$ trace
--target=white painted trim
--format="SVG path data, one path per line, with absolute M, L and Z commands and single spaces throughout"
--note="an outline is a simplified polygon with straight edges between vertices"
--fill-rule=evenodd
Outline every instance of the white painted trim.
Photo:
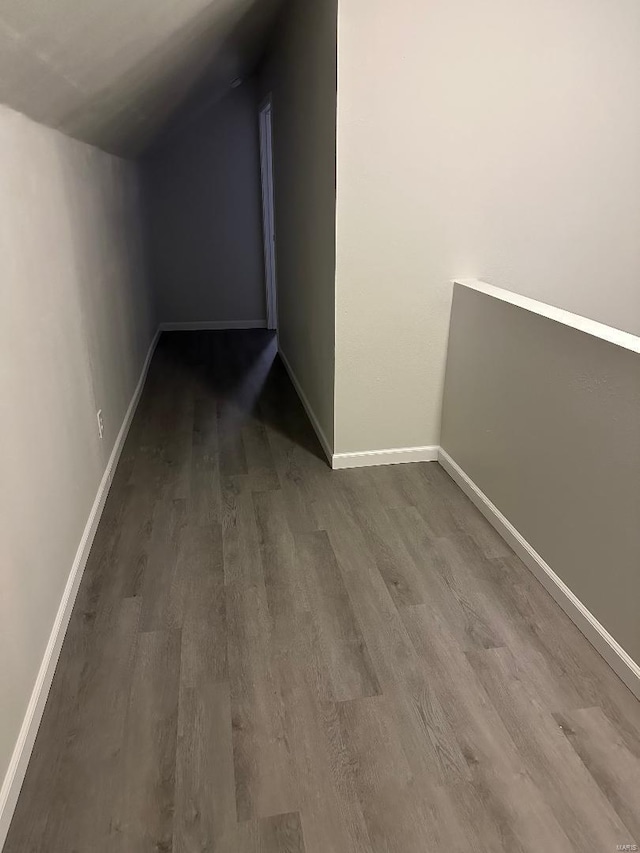
M 267 325 L 266 320 L 225 320 L 223 321 L 192 321 L 162 322 L 159 326 L 159 331 L 184 331 L 217 330 L 236 329 L 238 330 L 259 328 L 264 329 Z
M 267 323 L 267 328 L 273 330 L 277 329 L 277 298 L 275 216 L 272 141 L 272 97 L 269 93 L 260 106 L 259 113 L 260 167 L 263 221 L 263 245 L 266 295 Z
M 404 463 L 437 461 L 439 446 L 423 446 L 421 447 L 412 447 L 334 454 L 332 460 L 332 469 L 342 469 Z
M 453 284 L 462 286 L 474 290 L 555 321 L 634 352 L 640 354 L 640 337 L 570 312 L 475 279 L 454 280 Z
M 309 401 L 289 361 L 283 351 L 279 348 L 278 353 L 285 368 L 304 407 L 319 440 L 330 464 L 332 460 L 332 449 Z
M 117 437 L 101 481 L 72 565 L 18 737 L 0 792 L 0 850 L 4 844 L 27 768 L 57 664 L 58 659 L 82 577 L 93 541 L 120 456 L 141 395 L 148 370 L 159 336 L 158 330 L 150 345 L 138 382 Z
M 580 630 L 634 694 L 640 700 L 640 667 L 607 631 L 596 618 L 481 490 L 449 455 L 446 451 L 440 448 L 438 461 L 547 590 Z

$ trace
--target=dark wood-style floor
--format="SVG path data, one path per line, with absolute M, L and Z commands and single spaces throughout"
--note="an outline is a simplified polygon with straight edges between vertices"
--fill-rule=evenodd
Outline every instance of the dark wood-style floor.
M 356 851 L 607 853 L 620 844 L 640 843 L 640 704 L 436 463 L 331 472 L 279 359 L 272 334 L 257 332 L 166 333 L 161 339 L 90 556 L 5 850 L 59 853 L 178 851 L 349 853 Z

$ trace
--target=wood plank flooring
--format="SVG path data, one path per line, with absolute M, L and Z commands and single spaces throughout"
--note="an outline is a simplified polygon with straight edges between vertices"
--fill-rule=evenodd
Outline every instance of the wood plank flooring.
M 584 853 L 640 843 L 640 705 L 436 462 L 331 472 L 276 352 L 272 333 L 248 332 L 166 333 L 161 339 L 92 549 L 4 853 L 192 853 L 199 850 L 226 853 L 432 853 L 480 851 Z

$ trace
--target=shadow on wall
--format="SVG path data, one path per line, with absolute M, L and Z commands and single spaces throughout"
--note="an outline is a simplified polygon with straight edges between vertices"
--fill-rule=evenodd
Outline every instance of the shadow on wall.
M 221 463 L 221 472 L 229 474 L 247 473 L 243 447 L 237 447 L 241 439 L 240 429 L 254 420 L 283 436 L 315 457 L 326 466 L 326 457 L 281 360 L 277 356 L 277 340 L 275 332 L 264 330 L 228 331 L 166 332 L 161 336 L 152 366 L 151 382 L 171 376 L 179 378 L 178 387 L 195 389 L 194 399 L 216 400 L 216 428 L 220 453 L 226 456 L 230 464 Z
M 74 284 L 74 296 L 65 304 L 77 306 L 83 331 L 83 347 L 89 371 L 93 398 L 90 409 L 92 413 L 103 407 L 107 413 L 103 439 L 99 444 L 102 466 L 106 465 L 138 379 L 157 326 L 154 301 L 149 282 L 142 228 L 143 218 L 141 183 L 138 169 L 134 163 L 116 158 L 105 158 L 100 151 L 56 134 L 51 147 L 51 165 L 55 164 L 61 202 L 57 212 L 58 224 L 64 240 L 67 267 L 65 273 Z M 109 211 L 102 227 L 98 228 L 105 206 Z M 114 233 L 119 235 L 119 243 L 114 245 Z
M 188 125 L 167 144 L 143 161 L 145 200 L 148 216 L 148 259 L 151 277 L 157 296 L 160 322 L 180 322 L 241 321 L 253 324 L 265 321 L 266 313 L 262 235 L 262 212 L 258 126 L 258 97 L 255 81 L 248 79 Z
M 128 157 L 140 157 L 152 147 L 169 139 L 204 108 L 222 98 L 234 77 L 246 75 L 257 63 L 281 5 L 281 0 L 234 0 L 230 2 L 173 4 L 172 17 L 160 14 L 148 22 L 144 39 L 132 42 L 135 32 L 126 34 L 119 64 L 111 62 L 99 79 L 103 85 L 93 88 L 86 97 L 74 99 L 61 114 L 59 105 L 53 105 L 45 115 L 33 115 L 36 119 L 60 128 L 65 133 L 118 155 Z M 130 19 L 135 31 L 141 20 L 133 11 Z

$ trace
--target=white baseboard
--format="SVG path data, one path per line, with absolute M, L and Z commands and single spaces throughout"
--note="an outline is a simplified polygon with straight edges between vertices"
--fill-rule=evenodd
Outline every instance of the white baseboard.
M 439 446 L 423 446 L 421 447 L 413 447 L 334 454 L 332 460 L 332 468 L 341 469 L 405 463 L 437 461 Z
M 38 730 L 77 593 L 114 474 L 141 394 L 149 367 L 159 336 L 159 330 L 152 340 L 135 390 L 117 437 L 101 481 L 75 556 L 55 619 L 20 731 L 0 792 L 0 851 L 4 845 Z
M 332 460 L 332 449 L 309 401 L 297 377 L 294 372 L 288 359 L 282 350 L 279 348 L 278 353 L 283 364 L 305 409 L 318 438 L 330 464 Z
M 187 331 L 210 330 L 222 330 L 231 329 L 242 330 L 249 329 L 266 328 L 266 320 L 226 320 L 222 321 L 194 321 L 166 322 L 160 323 L 159 327 L 160 331 Z
M 640 699 L 640 666 L 636 663 L 519 532 L 450 456 L 440 447 L 438 461 L 542 584 L 579 629 L 633 693 Z

